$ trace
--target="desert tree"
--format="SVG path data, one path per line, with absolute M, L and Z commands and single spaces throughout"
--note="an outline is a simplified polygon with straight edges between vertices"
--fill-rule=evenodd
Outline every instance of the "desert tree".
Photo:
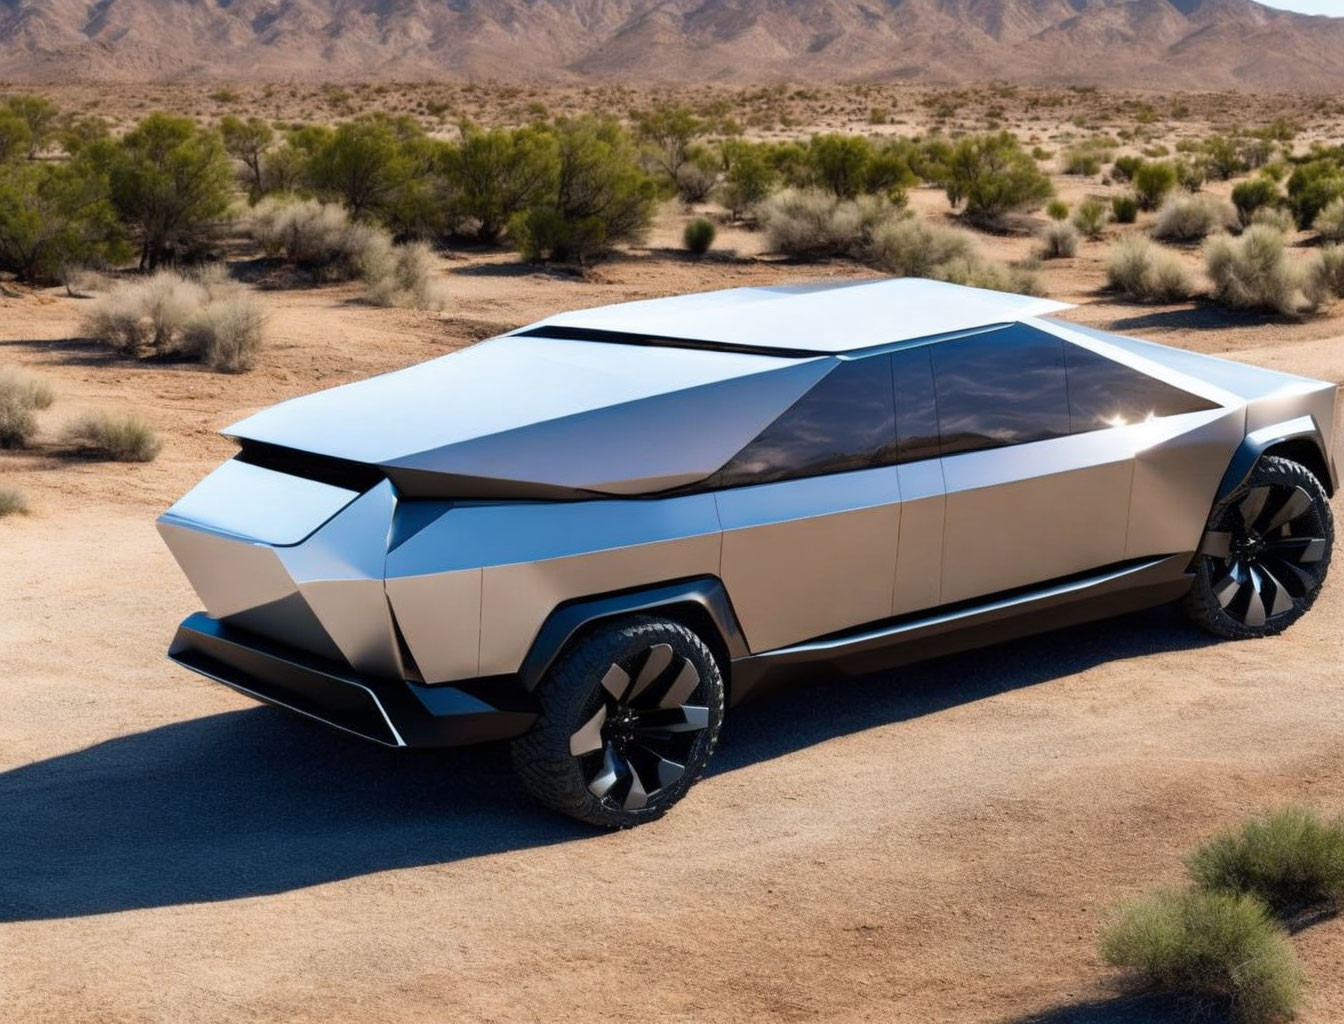
M 647 110 L 636 113 L 633 118 L 636 134 L 654 165 L 665 174 L 674 185 L 684 165 L 688 162 L 690 149 L 695 140 L 707 131 L 708 125 L 687 107 L 676 105 L 659 105 Z
M 109 185 L 105 173 L 79 158 L 68 164 L 33 164 L 16 167 L 0 178 L 0 266 L 30 284 L 59 282 L 72 268 L 113 263 L 127 256 L 125 237 L 108 196 Z
M 8 97 L 5 105 L 9 113 L 21 119 L 28 129 L 28 148 L 25 155 L 31 160 L 50 145 L 54 138 L 61 110 L 51 101 L 36 95 L 20 94 Z
M 275 134 L 270 125 L 263 120 L 254 116 L 244 120 L 230 114 L 222 119 L 219 126 L 222 142 L 229 155 L 242 164 L 245 172 L 249 196 L 254 203 L 265 191 L 263 172 L 263 161 L 274 140 Z
M 140 245 L 140 268 L 154 269 L 197 247 L 229 207 L 233 172 L 218 134 L 199 128 L 193 120 L 158 113 L 149 115 L 117 144 L 100 143 L 90 147 L 88 154 L 94 165 L 104 161 L 109 175 L 111 202 Z
M 554 189 L 559 171 L 559 153 L 556 135 L 547 129 L 531 126 L 513 130 L 503 129 L 486 130 L 470 125 L 463 125 L 461 142 L 444 153 L 443 172 L 447 184 L 450 207 L 459 227 L 468 230 L 479 242 L 490 243 L 497 241 L 512 217 L 540 201 Z
M 0 108 L 0 165 L 20 158 L 27 154 L 31 145 L 31 134 L 25 121 L 5 108 Z
M 1010 132 L 962 138 L 948 156 L 944 186 L 950 203 L 955 207 L 965 203 L 965 218 L 976 223 L 991 223 L 1010 212 L 1036 209 L 1055 193 L 1049 179 L 1039 170 L 1034 160 Z

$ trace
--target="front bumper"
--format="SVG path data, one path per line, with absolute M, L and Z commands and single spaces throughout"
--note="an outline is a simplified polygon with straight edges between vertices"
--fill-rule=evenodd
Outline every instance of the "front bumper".
M 392 747 L 445 747 L 512 738 L 526 732 L 536 718 L 535 706 L 517 683 L 508 678 L 453 685 L 425 685 L 411 681 L 371 676 L 229 625 L 198 612 L 181 622 L 168 653 L 174 662 L 261 701 L 288 709 L 360 737 Z

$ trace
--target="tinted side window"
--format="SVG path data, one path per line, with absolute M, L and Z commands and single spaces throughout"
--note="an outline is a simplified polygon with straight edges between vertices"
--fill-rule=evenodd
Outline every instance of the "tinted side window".
M 1174 415 L 1217 408 L 1216 403 L 1194 395 L 1077 345 L 1065 343 L 1065 355 L 1068 379 L 1071 432 L 1080 433 L 1140 422 L 1148 418 Z
M 885 355 L 841 362 L 722 468 L 711 483 L 715 487 L 731 487 L 866 468 L 894 461 L 895 433 L 892 383 L 889 357 Z
M 937 457 L 940 453 L 939 430 L 930 347 L 895 352 L 892 357 L 892 368 L 896 407 L 897 458 L 902 463 Z
M 1028 327 L 1019 325 L 932 346 L 942 455 L 946 455 L 1060 437 L 1069 434 L 1070 420 L 1062 340 Z

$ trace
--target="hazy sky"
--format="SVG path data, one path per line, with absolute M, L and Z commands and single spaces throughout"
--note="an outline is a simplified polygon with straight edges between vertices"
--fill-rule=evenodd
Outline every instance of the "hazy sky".
M 1312 14 L 1326 14 L 1344 17 L 1344 0 L 1259 0 L 1270 6 Z

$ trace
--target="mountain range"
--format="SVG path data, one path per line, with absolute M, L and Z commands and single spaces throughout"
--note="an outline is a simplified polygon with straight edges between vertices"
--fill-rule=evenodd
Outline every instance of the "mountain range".
M 553 82 L 599 80 L 635 83 L 829 81 L 1009 82 L 1040 85 L 1075 84 L 1154 89 L 1344 92 L 1344 18 L 1301 16 L 1247 0 L 0 0 L 0 78 L 18 81 L 229 79 L 462 79 Z

